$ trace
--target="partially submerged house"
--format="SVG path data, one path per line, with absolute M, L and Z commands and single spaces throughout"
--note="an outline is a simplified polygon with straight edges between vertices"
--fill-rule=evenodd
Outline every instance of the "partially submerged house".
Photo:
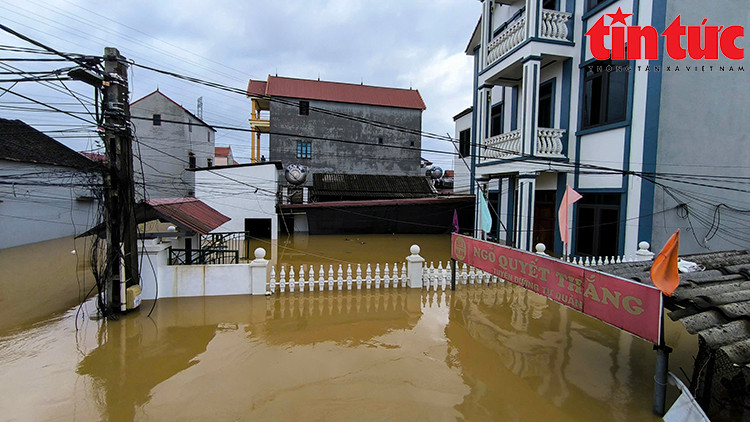
M 215 228 L 214 232 L 245 232 L 249 237 L 273 239 L 277 238 L 279 228 L 278 217 L 276 212 L 277 190 L 277 183 L 281 166 L 281 162 L 260 162 L 248 164 L 221 166 L 210 168 L 194 169 L 195 189 L 195 196 L 230 219 L 219 227 Z
M 98 199 L 101 185 L 101 165 L 74 151 L 41 132 L 19 120 L 0 119 L 0 172 L 3 182 L 0 186 L 0 225 L 2 232 L 0 239 L 0 249 L 75 235 L 83 232 L 97 222 Z
M 306 231 L 312 234 L 345 234 L 352 233 L 385 234 L 403 233 L 426 234 L 450 233 L 454 229 L 453 218 L 457 216 L 459 228 L 469 230 L 473 227 L 474 207 L 474 197 L 470 195 L 440 196 L 429 177 L 419 176 L 360 175 L 318 173 L 313 175 L 313 186 L 310 192 L 311 201 L 306 203 L 282 203 L 278 207 L 285 218 L 293 219 L 294 231 Z
M 747 3 L 731 0 L 716 0 L 707 8 L 704 3 L 673 0 L 481 0 L 482 18 L 471 33 L 465 53 L 474 59 L 472 107 L 454 116 L 461 151 L 455 159 L 456 185 L 488 192 L 494 221 L 493 238 L 529 251 L 540 241 L 559 254 L 564 253 L 556 216 L 567 184 L 584 196 L 573 206 L 568 226 L 573 228 L 569 252 L 581 256 L 622 255 L 643 240 L 660 247 L 677 228 L 696 234 L 683 237 L 682 251 L 691 253 L 750 248 L 747 229 L 747 204 L 738 193 L 738 182 L 750 177 L 748 138 L 750 123 L 745 113 L 750 84 L 744 69 L 745 60 L 736 61 L 722 56 L 715 60 L 673 58 L 660 49 L 655 57 L 630 59 L 632 52 L 641 57 L 646 51 L 627 44 L 628 60 L 600 60 L 593 56 L 587 31 L 599 23 L 614 34 L 625 27 L 651 29 L 655 38 L 679 17 L 682 27 L 699 28 L 707 22 L 717 28 L 746 24 Z M 609 34 L 603 41 L 608 46 L 614 42 Z
M 133 144 L 134 157 L 133 164 L 136 184 L 145 184 L 146 198 L 168 198 L 193 196 L 195 191 L 194 174 L 189 169 L 213 166 L 215 157 L 215 129 L 171 99 L 157 89 L 157 90 L 131 103 L 130 110 L 134 127 Z M 137 189 L 135 194 L 143 196 L 143 191 Z
M 426 108 L 418 90 L 393 88 L 273 76 L 269 75 L 266 81 L 250 80 L 247 93 L 252 102 L 251 127 L 256 131 L 269 133 L 269 159 L 282 162 L 283 166 L 298 164 L 308 168 L 309 173 L 378 174 L 415 176 L 420 174 L 421 132 L 422 113 Z M 256 141 L 254 132 L 252 141 L 256 148 L 253 161 L 260 160 L 260 138 Z

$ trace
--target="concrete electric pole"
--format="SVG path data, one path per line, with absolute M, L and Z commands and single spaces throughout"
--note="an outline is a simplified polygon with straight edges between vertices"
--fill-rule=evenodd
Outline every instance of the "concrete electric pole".
M 130 125 L 129 94 L 127 74 L 128 64 L 116 48 L 105 48 L 102 110 L 105 148 L 107 160 L 107 169 L 104 175 L 105 197 L 105 220 L 107 240 L 105 282 L 105 314 L 108 315 L 125 310 L 126 296 L 126 288 L 139 283 L 136 229 L 132 139 Z

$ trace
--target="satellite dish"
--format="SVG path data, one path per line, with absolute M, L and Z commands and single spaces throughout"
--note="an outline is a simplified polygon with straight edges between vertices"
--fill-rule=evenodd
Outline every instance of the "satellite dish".
M 427 169 L 426 175 L 430 177 L 435 180 L 439 179 L 443 176 L 443 172 L 442 168 L 435 166 L 434 166 Z
M 306 180 L 307 174 L 307 169 L 303 166 L 296 164 L 291 164 L 285 168 L 285 178 L 290 184 L 295 185 L 299 185 L 303 184 Z

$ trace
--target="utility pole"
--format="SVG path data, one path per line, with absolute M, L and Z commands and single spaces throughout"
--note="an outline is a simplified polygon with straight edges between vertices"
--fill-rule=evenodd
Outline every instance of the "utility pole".
M 135 216 L 132 139 L 130 126 L 129 93 L 127 74 L 128 65 L 117 49 L 107 47 L 104 53 L 104 73 L 102 110 L 105 148 L 107 160 L 107 169 L 104 175 L 105 197 L 105 220 L 107 240 L 105 274 L 105 315 L 111 315 L 124 309 L 126 288 L 139 283 L 137 248 L 136 221 Z

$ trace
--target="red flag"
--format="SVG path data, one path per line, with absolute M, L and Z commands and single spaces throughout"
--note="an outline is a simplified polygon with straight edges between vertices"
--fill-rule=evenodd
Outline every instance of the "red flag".
M 666 295 L 670 297 L 679 284 L 678 256 L 679 244 L 679 228 L 669 239 L 660 253 L 655 258 L 650 271 L 650 275 L 654 285 Z
M 568 216 L 569 206 L 581 199 L 581 195 L 566 184 L 566 188 L 558 213 L 559 226 L 562 243 L 569 243 L 568 224 Z

